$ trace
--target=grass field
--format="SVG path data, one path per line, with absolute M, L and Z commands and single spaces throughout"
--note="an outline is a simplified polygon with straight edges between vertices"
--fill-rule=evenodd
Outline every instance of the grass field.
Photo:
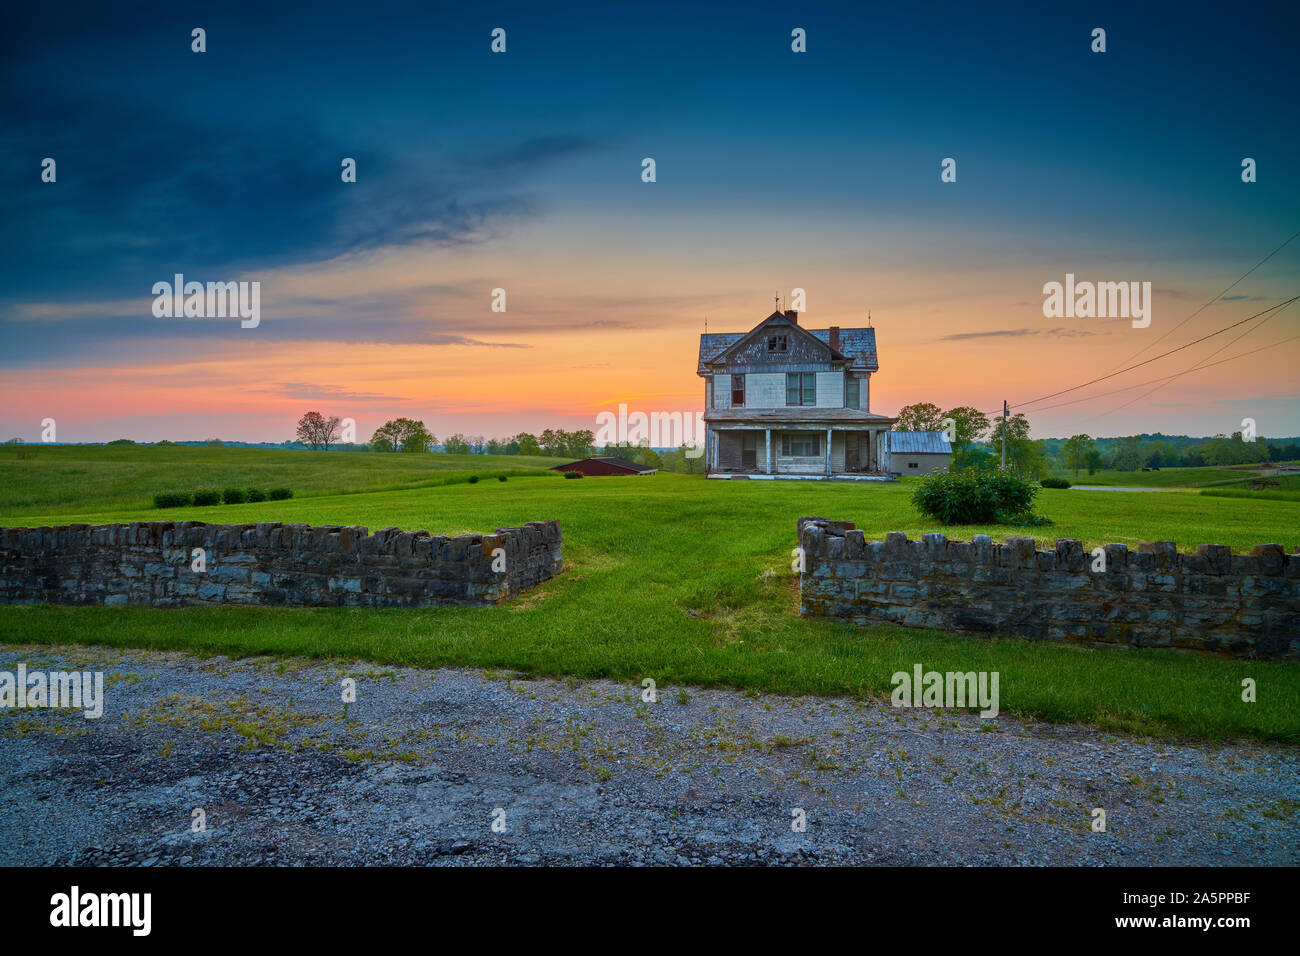
M 0 445 L 0 513 L 10 518 L 28 514 L 52 515 L 80 510 L 136 509 L 151 507 L 155 492 L 192 492 L 205 489 L 289 487 L 297 497 L 435 485 L 463 480 L 473 472 L 484 476 L 549 468 L 565 459 L 543 457 L 298 451 L 228 447 L 160 446 L 68 446 L 34 444 L 14 446 Z
M 1059 470 L 1052 472 L 1053 476 L 1067 478 L 1072 484 L 1126 487 L 1143 487 L 1173 489 L 1196 489 L 1229 485 L 1247 482 L 1258 476 L 1258 467 L 1239 467 L 1163 468 L 1153 471 L 1118 471 L 1110 469 L 1100 470 L 1090 475 L 1083 469 L 1076 475 L 1073 471 Z
M 720 482 L 676 475 L 574 480 L 516 474 L 512 479 L 330 496 L 325 470 L 341 459 L 337 483 L 357 487 L 351 461 L 378 455 L 313 455 L 317 494 L 288 501 L 165 511 L 116 503 L 148 498 L 124 480 L 113 484 L 110 504 L 97 502 L 94 483 L 86 482 L 74 512 L 61 495 L 61 511 L 0 510 L 0 525 L 176 519 L 222 522 L 281 521 L 421 529 L 450 534 L 543 519 L 561 520 L 567 572 L 506 606 L 486 609 L 448 608 L 375 610 L 226 607 L 163 611 L 143 608 L 0 607 L 0 642 L 99 643 L 241 655 L 266 653 L 365 658 L 385 663 L 503 667 L 548 674 L 738 687 L 794 694 L 888 696 L 891 674 L 918 663 L 935 670 L 999 670 L 1003 712 L 1025 717 L 1092 722 L 1104 728 L 1168 735 L 1300 742 L 1300 666 L 1288 663 L 1236 661 L 1172 652 L 1085 648 L 947 635 L 884 626 L 865 628 L 797 617 L 797 583 L 789 567 L 797 517 L 813 514 L 854 521 L 873 538 L 898 529 L 912 537 L 939 529 L 953 537 L 1030 535 L 1047 544 L 1057 537 L 1078 537 L 1087 544 L 1169 539 L 1188 550 L 1201 543 L 1223 543 L 1239 549 L 1271 541 L 1290 549 L 1300 541 L 1300 504 L 1284 501 L 1205 498 L 1199 495 L 1065 490 L 1040 492 L 1039 511 L 1055 520 L 1054 528 L 939 527 L 915 514 L 909 502 L 910 481 L 892 485 L 795 482 Z M 136 479 L 153 491 L 159 479 L 136 448 Z M 1259 703 L 1242 704 L 1239 684 L 1245 676 L 1259 681 Z M 1 501 L 18 501 L 23 493 L 5 487 Z M 238 450 L 201 449 L 201 453 L 231 456 Z M 307 452 L 256 452 L 294 458 Z M 40 481 L 39 466 L 24 481 Z

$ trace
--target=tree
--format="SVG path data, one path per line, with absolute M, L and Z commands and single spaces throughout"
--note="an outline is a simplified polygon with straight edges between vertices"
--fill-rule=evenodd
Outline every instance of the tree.
M 1135 471 L 1142 467 L 1141 440 L 1138 435 L 1119 438 L 1116 448 L 1114 460 L 1114 468 L 1119 471 Z
M 1066 466 L 1072 468 L 1076 477 L 1081 469 L 1088 463 L 1089 453 L 1094 451 L 1095 444 L 1092 438 L 1086 434 L 1077 434 L 1068 439 L 1063 447 Z
M 704 456 L 698 453 L 700 449 L 696 446 L 684 444 L 677 450 L 681 457 L 681 462 L 679 470 L 686 474 L 692 475 L 702 473 L 704 469 Z
M 302 416 L 297 425 L 297 439 L 313 449 L 322 449 L 328 451 L 330 444 L 338 440 L 341 434 L 341 420 L 338 416 L 326 418 L 316 411 L 310 411 Z
M 898 431 L 943 431 L 943 422 L 944 415 L 938 406 L 930 403 L 918 403 L 905 406 L 899 410 L 893 430 Z
M 470 445 L 468 440 L 465 435 L 457 433 L 448 437 L 444 443 L 444 451 L 448 454 L 455 454 L 466 455 L 471 453 Z
M 386 422 L 376 430 L 371 440 L 372 450 L 380 451 L 427 452 L 430 446 L 436 442 L 436 437 L 429 432 L 422 421 L 402 417 Z
M 951 420 L 952 426 L 951 433 L 953 437 L 951 443 L 956 451 L 964 450 L 990 427 L 988 416 L 974 407 L 962 406 L 943 411 L 939 430 L 944 430 L 947 422 Z
M 1029 432 L 1029 423 L 1024 413 L 1016 413 L 1005 420 L 1005 432 L 1007 447 L 1007 459 L 1009 464 L 1012 457 L 1012 450 L 1018 442 L 1028 441 Z M 1004 430 L 1002 417 L 994 418 L 990 428 L 987 439 L 992 445 L 995 458 L 1001 461 Z
M 1102 465 L 1102 456 L 1095 448 L 1088 451 L 1086 455 L 1086 465 L 1089 475 L 1093 475 L 1096 471 L 1101 469 Z
M 1019 477 L 1031 479 L 1040 479 L 1046 476 L 1048 471 L 1044 442 L 1024 439 L 1014 441 L 1008 440 L 1008 469 Z
M 580 430 L 572 432 L 556 431 L 561 443 L 560 453 L 573 458 L 578 459 L 587 457 L 593 449 L 594 433 L 589 430 Z
M 553 429 L 547 428 L 541 434 L 538 439 L 543 455 L 550 456 L 557 454 L 557 450 L 561 445 L 561 438 Z
M 942 412 L 941 428 L 948 432 L 953 450 L 953 455 L 950 466 L 953 471 L 963 470 L 974 465 L 978 468 L 976 460 L 972 458 L 972 444 L 989 428 L 989 419 L 984 413 L 973 407 L 961 406 Z
M 513 442 L 516 446 L 516 453 L 520 455 L 531 456 L 539 456 L 542 450 L 537 437 L 529 433 L 520 433 L 514 437 Z

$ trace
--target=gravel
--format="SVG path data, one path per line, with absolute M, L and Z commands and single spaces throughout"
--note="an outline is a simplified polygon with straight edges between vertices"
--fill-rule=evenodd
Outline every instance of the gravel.
M 182 652 L 0 645 L 0 670 L 97 670 L 105 672 L 105 714 L 97 721 L 63 709 L 0 709 L 0 865 L 782 865 L 1300 865 L 1298 755 L 1294 748 L 1245 743 L 1213 744 L 1163 741 L 1117 735 L 1084 726 L 982 718 L 965 712 L 893 709 L 887 701 L 782 696 L 659 686 L 657 703 L 642 702 L 641 687 L 607 681 L 557 681 L 501 671 L 408 668 L 303 659 L 206 657 Z M 356 702 L 341 703 L 343 679 L 356 680 Z M 1106 811 L 1106 832 L 1093 832 L 1094 807 Z

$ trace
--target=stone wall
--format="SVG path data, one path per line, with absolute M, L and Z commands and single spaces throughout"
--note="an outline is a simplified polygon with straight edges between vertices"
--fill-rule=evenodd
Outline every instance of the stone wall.
M 193 521 L 0 529 L 0 603 L 127 604 L 161 607 L 219 604 L 386 607 L 455 604 L 480 606 L 497 603 L 558 573 L 562 565 L 560 526 L 555 520 L 452 538 L 390 528 L 370 534 L 367 528 L 270 523 L 221 525 Z M 194 570 L 195 549 L 203 551 L 204 571 Z
M 1058 539 L 1054 550 L 1038 551 L 1032 538 L 1011 537 L 998 546 L 987 535 L 975 535 L 970 542 L 949 541 L 943 534 L 925 534 L 920 542 L 893 531 L 882 541 L 867 541 L 852 523 L 804 517 L 798 521 L 798 540 L 805 557 L 801 577 L 801 614 L 870 622 L 888 622 L 923 628 L 1138 647 L 1170 647 L 1219 652 L 1243 657 L 1300 658 L 1300 553 L 1288 554 L 1277 544 L 1258 545 L 1248 554 L 1234 554 L 1224 545 L 1201 545 L 1195 553 L 1180 554 L 1172 542 L 1143 543 L 1135 553 L 1118 543 L 1104 546 L 1105 571 L 1093 571 L 1094 557 L 1075 539 Z

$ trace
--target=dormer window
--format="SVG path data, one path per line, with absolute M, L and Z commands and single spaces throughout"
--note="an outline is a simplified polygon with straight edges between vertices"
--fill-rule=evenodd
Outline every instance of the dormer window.
M 767 337 L 767 350 L 772 353 L 779 352 L 785 352 L 788 350 L 787 343 L 787 335 L 772 335 Z

